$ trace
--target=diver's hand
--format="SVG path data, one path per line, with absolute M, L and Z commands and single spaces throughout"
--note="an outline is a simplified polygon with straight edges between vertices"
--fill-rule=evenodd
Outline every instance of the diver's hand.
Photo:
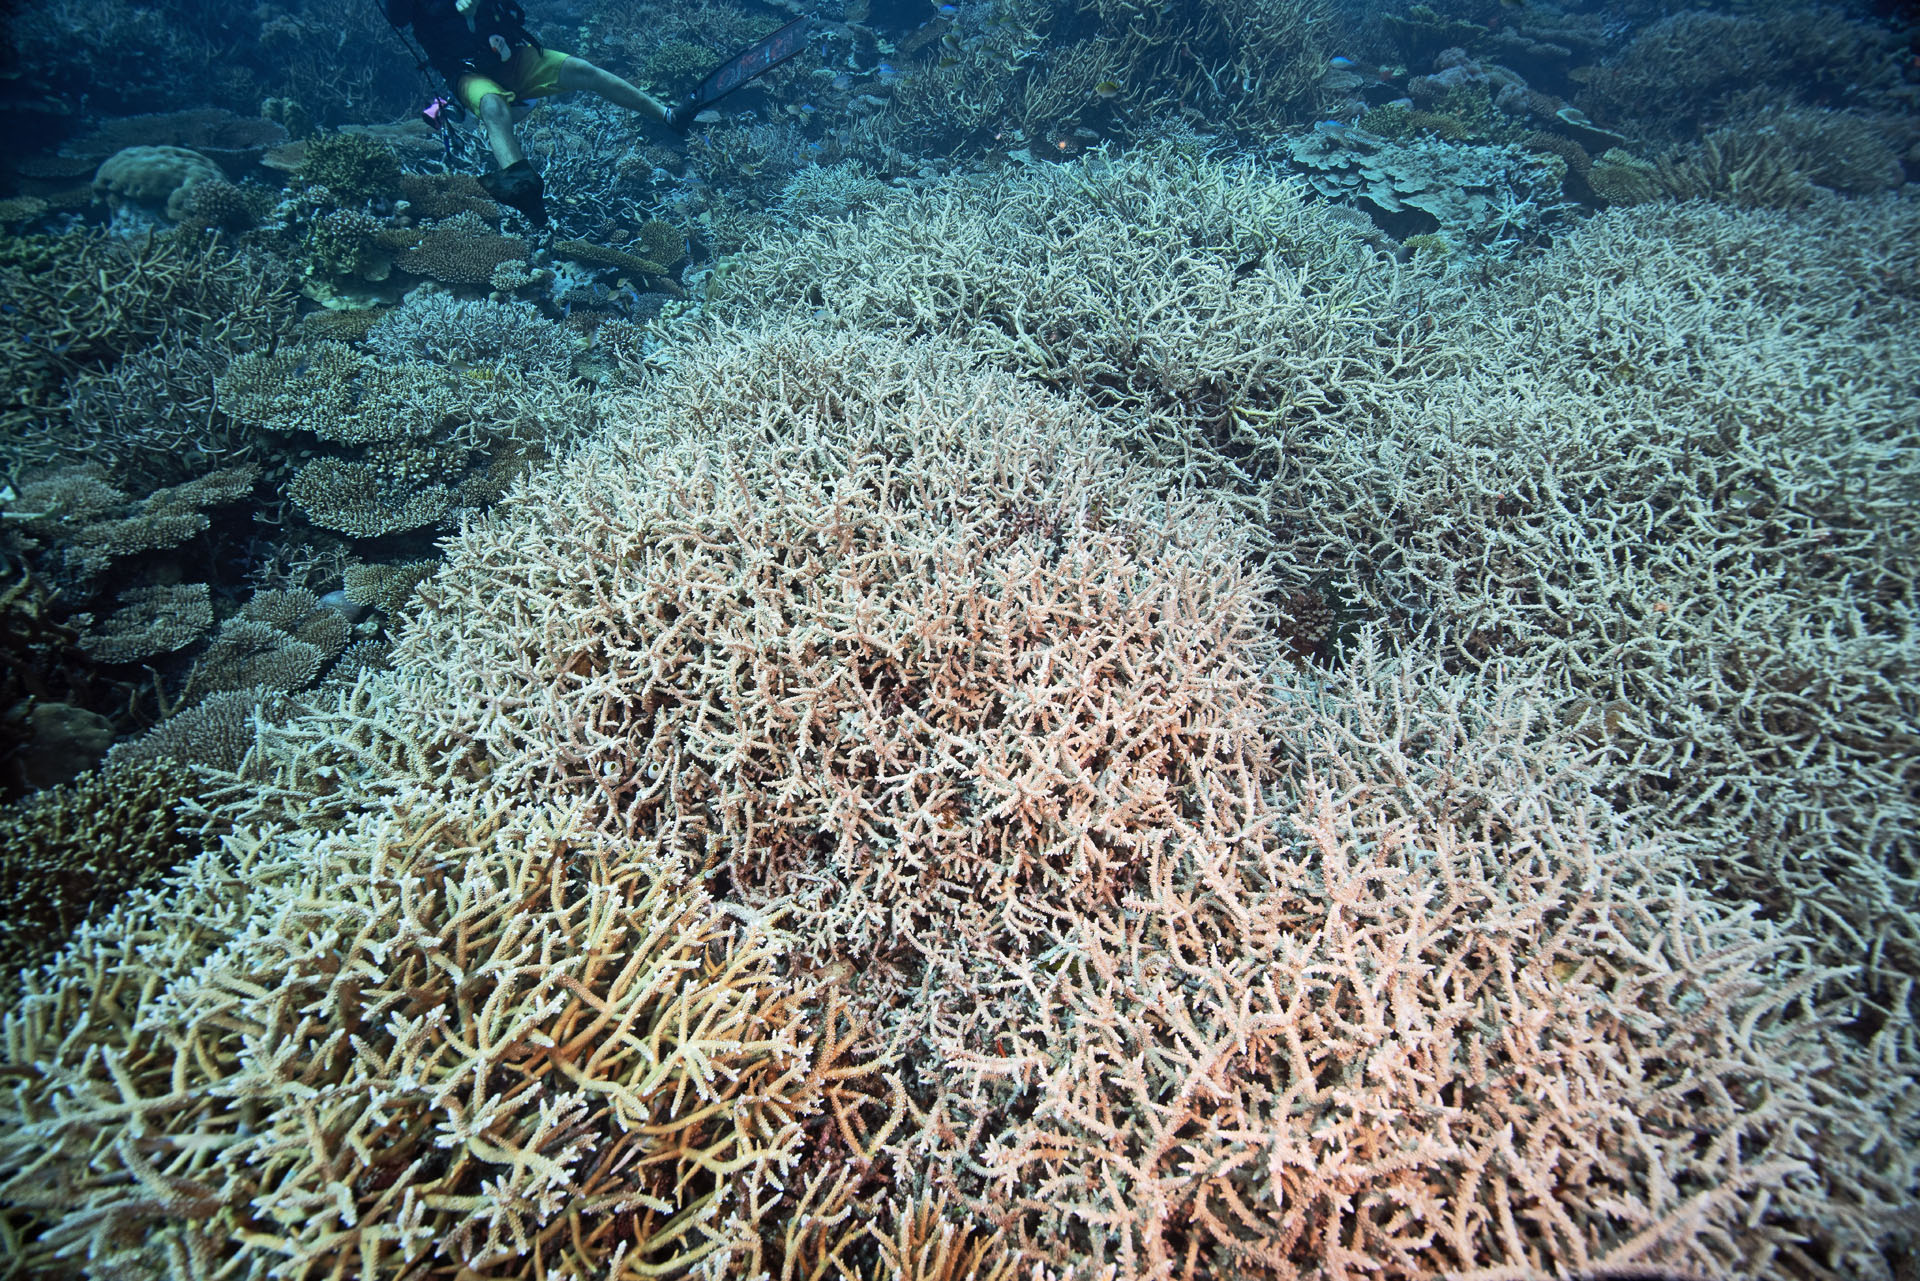
M 456 0 L 455 8 L 457 13 L 461 15 L 466 15 L 470 13 L 479 0 Z

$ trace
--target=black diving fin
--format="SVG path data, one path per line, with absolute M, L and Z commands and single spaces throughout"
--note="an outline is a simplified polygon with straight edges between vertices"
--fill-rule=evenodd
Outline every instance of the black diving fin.
M 675 118 L 688 120 L 753 79 L 801 52 L 808 44 L 814 25 L 812 16 L 804 16 L 791 21 L 776 31 L 730 57 L 706 75 L 692 95 L 674 111 Z
M 484 174 L 477 180 L 491 198 L 526 215 L 536 227 L 546 227 L 549 221 L 544 205 L 544 184 L 539 174 L 527 160 L 523 159 L 504 169 Z

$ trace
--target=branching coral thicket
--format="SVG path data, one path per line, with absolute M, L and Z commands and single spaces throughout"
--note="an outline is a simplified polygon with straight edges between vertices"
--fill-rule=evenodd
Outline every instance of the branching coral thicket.
M 0 1184 L 15 1263 L 38 1271 L 162 1275 L 600 1276 L 674 1273 L 753 1234 L 735 1186 L 756 1173 L 768 1181 L 795 1161 L 836 1093 L 849 1026 L 814 985 L 780 975 L 785 939 L 773 922 L 739 923 L 645 847 L 581 841 L 563 814 L 458 804 L 397 780 L 394 799 L 296 832 L 247 826 L 185 869 L 175 890 L 133 896 L 37 977 L 5 1024 L 9 1080 L 0 1135 Z
M 307 591 L 263 591 L 200 660 L 187 713 L 112 754 L 110 769 L 205 765 L 186 813 L 220 842 L 78 931 L 0 1019 L 0 1238 L 27 1274 L 121 1276 L 1102 1278 L 1127 1281 L 1576 1276 L 1647 1267 L 1715 1277 L 1896 1281 L 1910 1263 L 1920 1184 L 1920 919 L 1910 835 L 1920 825 L 1919 522 L 1916 206 L 1814 191 L 1791 212 L 1664 204 L 1612 210 L 1498 276 L 1436 278 L 1385 259 L 1290 182 L 1172 155 L 1014 170 L 766 238 L 714 285 L 722 324 L 650 345 L 629 325 L 607 395 L 562 380 L 572 344 L 529 312 L 424 298 L 361 348 L 315 342 L 235 366 L 220 391 L 249 420 L 320 444 L 300 484 L 450 510 L 518 464 L 501 449 L 483 476 L 465 455 L 567 425 L 593 434 L 451 538 L 443 566 L 357 566 L 345 591 L 394 615 L 393 648 L 295 707 L 264 686 L 308 680 L 351 633 Z M 29 536 L 163 516 L 190 523 L 247 469 L 173 490 L 151 513 L 96 474 L 56 476 Z M 727 328 L 767 297 L 801 313 Z M 59 865 L 102 866 L 89 834 Z
M 239 351 L 268 344 L 291 318 L 290 295 L 278 277 L 235 255 L 176 236 L 128 242 L 76 231 L 50 240 L 41 261 L 0 266 L 0 289 L 10 302 L 0 319 L 0 359 L 11 372 L 10 395 L 0 413 L 8 453 L 18 465 L 84 460 L 138 472 L 144 467 L 171 481 L 200 458 L 223 455 L 230 443 L 205 416 L 209 378 Z M 122 361 L 149 352 L 165 353 L 160 360 L 118 371 Z M 156 417 L 134 407 L 155 401 L 178 401 Z M 168 359 L 189 343 L 198 350 L 175 366 Z
M 1083 918 L 1054 950 L 1006 976 L 1029 995 L 1030 1017 L 990 1054 L 942 1043 L 948 1090 L 916 1141 L 945 1156 L 973 1123 L 998 1118 L 978 1153 L 980 1203 L 1018 1206 L 1021 1242 L 1031 1253 L 1133 1276 L 1201 1276 L 1542 1275 L 1632 1261 L 1734 1276 L 1861 1275 L 1823 1252 L 1872 1260 L 1872 1243 L 1916 1176 L 1913 1155 L 1887 1152 L 1884 1116 L 1911 1107 L 1913 1086 L 1866 1056 L 1832 1056 L 1835 1035 L 1806 994 L 1822 975 L 1793 965 L 1787 939 L 1693 887 L 1687 862 L 1625 838 L 1595 799 L 1582 752 L 1539 732 L 1535 688 L 1446 676 L 1422 647 L 1392 660 L 1368 643 L 1342 675 L 1289 679 L 1277 728 L 1296 774 L 1286 800 L 1241 831 L 1184 830 L 1157 851 L 1126 912 Z M 1828 1090 L 1858 1091 L 1859 1106 L 1834 1107 Z
M 1035 0 L 1005 0 L 992 6 L 964 7 L 922 26 L 902 42 L 901 54 L 914 58 L 914 72 L 895 85 L 883 128 L 898 138 L 1022 139 L 1051 158 L 1080 149 L 1086 139 L 1117 134 L 1178 107 L 1201 112 L 1216 126 L 1262 137 L 1300 119 L 1326 67 L 1333 9 L 1319 0 L 1200 0 L 1196 3 L 1168 3 L 1163 0 L 1083 0 L 1070 6 Z
M 770 297 L 795 299 L 837 325 L 952 338 L 1053 387 L 1085 394 L 1117 420 L 1122 437 L 1188 478 L 1247 480 L 1273 465 L 1265 447 L 1285 425 L 1311 429 L 1371 414 L 1388 391 L 1416 389 L 1438 369 L 1418 282 L 1377 259 L 1350 224 L 1310 203 L 1301 185 L 1253 170 L 1161 154 L 1026 169 L 920 192 L 846 224 L 776 235 L 737 259 L 718 289 L 717 308 L 725 314 L 758 314 Z
M 181 799 L 194 793 L 194 780 L 189 772 L 172 760 L 122 762 L 37 793 L 0 810 L 0 961 L 0 986 L 10 990 L 16 971 L 39 961 L 62 945 L 89 913 L 106 910 L 129 887 L 150 881 L 204 846 L 174 812 Z
M 1585 70 L 1586 84 L 1577 102 L 1604 124 L 1623 125 L 1650 138 L 1686 136 L 1726 119 L 1731 104 L 1750 94 L 1772 101 L 1847 101 L 1858 105 L 1883 106 L 1900 83 L 1896 35 L 1889 29 L 1851 19 L 1838 7 L 1794 7 L 1727 14 L 1692 7 L 1647 26 L 1601 65 Z
M 467 687 L 422 715 L 495 756 L 496 783 L 580 795 L 613 833 L 669 831 L 690 859 L 756 900 L 795 896 L 815 911 L 818 957 L 909 958 L 893 983 L 918 984 L 930 963 L 985 965 L 1004 947 L 1035 948 L 1076 911 L 1110 900 L 1132 877 L 1170 814 L 1187 812 L 1182 780 L 1220 768 L 1258 778 L 1259 585 L 1242 571 L 1245 537 L 1216 511 L 1153 500 L 1055 399 L 1003 376 L 972 376 L 963 356 L 916 353 L 887 342 L 833 344 L 786 329 L 694 356 L 650 401 L 666 406 L 629 439 L 607 436 L 543 499 L 556 525 L 473 540 L 459 570 L 421 587 L 423 626 L 400 643 L 397 662 L 466 672 Z M 544 641 L 532 654 L 507 617 L 534 619 Z M 937 994 L 922 1012 L 933 1021 L 953 1012 Z M 471 709 L 497 705 L 517 710 L 475 722 Z
M 1398 405 L 1372 432 L 1290 433 L 1274 447 L 1288 461 L 1269 489 L 1286 558 L 1347 577 L 1371 613 L 1442 628 L 1454 663 L 1474 670 L 1543 673 L 1555 691 L 1547 706 L 1614 760 L 1602 783 L 1646 830 L 1691 851 L 1703 876 L 1810 934 L 1824 960 L 1867 967 L 1857 990 L 1896 1003 L 1920 961 L 1920 910 L 1910 865 L 1920 767 L 1920 701 L 1913 686 L 1920 496 L 1911 396 L 1920 371 L 1907 335 L 1920 320 L 1920 279 L 1908 247 L 1920 230 L 1911 202 L 1826 200 L 1794 216 L 1707 206 L 1651 207 L 1605 214 L 1483 300 L 1484 311 L 1457 335 L 1478 357 L 1470 370 Z
M 746 912 L 789 908 L 805 960 L 892 1049 L 896 1115 L 860 1146 L 899 1187 L 948 1192 L 1036 1263 L 1129 1276 L 1351 1276 L 1382 1260 L 1411 1275 L 1641 1261 L 1823 1277 L 1829 1258 L 1867 1261 L 1916 1173 L 1882 1117 L 1908 1114 L 1911 1082 L 1879 1069 L 1911 1036 L 1903 1013 L 1863 1051 L 1832 1025 L 1854 1006 L 1836 969 L 1807 961 L 1784 931 L 1690 883 L 1690 865 L 1620 825 L 1607 809 L 1604 755 L 1548 713 L 1545 675 L 1484 693 L 1428 640 L 1397 665 L 1364 648 L 1348 676 L 1283 675 L 1254 533 L 1216 504 L 1166 494 L 1086 434 L 1087 410 L 928 347 L 783 329 L 683 351 L 639 420 L 612 430 L 457 540 L 395 651 L 395 711 L 431 746 L 407 769 L 567 806 L 582 829 L 673 853 Z

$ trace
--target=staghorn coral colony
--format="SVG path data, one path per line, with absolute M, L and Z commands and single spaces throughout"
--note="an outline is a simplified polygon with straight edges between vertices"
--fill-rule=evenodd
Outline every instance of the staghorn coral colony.
M 1903 1281 L 1920 1268 L 1920 254 L 1920 28 L 1888 7 L 1248 0 L 828 0 L 801 53 L 671 132 L 588 95 L 541 98 L 515 128 L 548 187 L 548 227 L 493 199 L 477 124 L 418 119 L 431 87 L 376 6 L 31 0 L 9 13 L 0 234 L 0 1274 L 25 1278 L 719 1278 Z M 799 10 L 788 3 L 529 0 L 533 31 L 671 101 Z

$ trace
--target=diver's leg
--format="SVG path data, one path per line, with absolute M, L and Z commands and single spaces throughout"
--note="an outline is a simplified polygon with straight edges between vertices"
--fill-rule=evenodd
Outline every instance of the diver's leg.
M 577 56 L 568 56 L 558 73 L 558 87 L 564 91 L 585 90 L 593 92 L 614 103 L 657 120 L 664 120 L 667 113 L 663 104 L 629 82 Z
M 478 107 L 478 114 L 484 127 L 490 147 L 500 167 L 504 169 L 525 160 L 524 152 L 513 126 L 509 104 L 502 95 L 490 93 L 481 98 Z

